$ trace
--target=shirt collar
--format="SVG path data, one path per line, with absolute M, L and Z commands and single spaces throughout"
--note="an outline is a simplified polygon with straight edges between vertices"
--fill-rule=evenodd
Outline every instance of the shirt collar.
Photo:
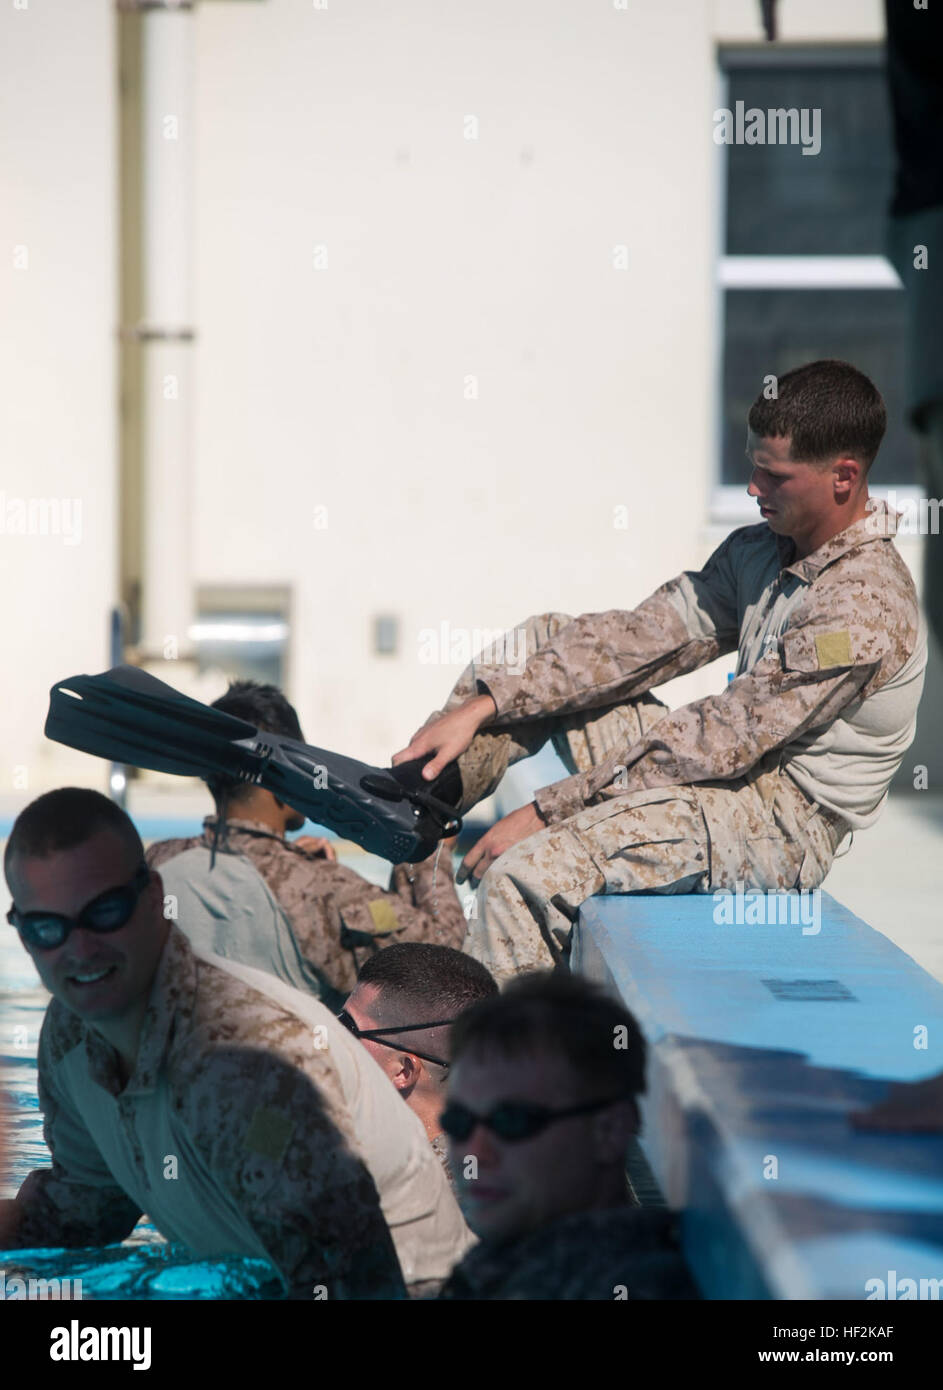
M 892 521 L 888 504 L 883 499 L 869 498 L 869 514 L 833 536 L 815 551 L 798 561 L 791 561 L 795 551 L 794 542 L 789 538 L 776 535 L 776 539 L 782 568 L 802 580 L 811 583 L 823 569 L 848 552 L 870 542 L 892 538 L 896 529 L 896 523 Z
M 152 985 L 141 1033 L 135 1067 L 123 1090 L 120 1083 L 117 1051 L 93 1027 L 86 1028 L 86 1053 L 91 1078 L 111 1094 L 142 1094 L 154 1090 L 179 1021 L 187 1022 L 193 1012 L 196 982 L 196 961 L 186 937 L 175 925 L 171 925 Z
M 220 841 L 225 842 L 227 833 L 231 831 L 241 832 L 250 836 L 274 839 L 281 844 L 285 843 L 284 837 L 272 830 L 270 826 L 255 820 L 228 817 L 220 832 Z M 203 840 L 211 848 L 214 837 L 217 823 L 217 816 L 209 815 L 203 820 Z

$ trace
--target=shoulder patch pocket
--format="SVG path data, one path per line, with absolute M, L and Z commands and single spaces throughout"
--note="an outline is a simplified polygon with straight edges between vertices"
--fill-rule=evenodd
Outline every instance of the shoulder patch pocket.
M 294 1129 L 293 1123 L 288 1116 L 279 1111 L 264 1107 L 258 1107 L 254 1113 L 242 1145 L 248 1151 L 277 1162 L 283 1158 Z
M 374 931 L 379 934 L 385 934 L 397 930 L 400 926 L 394 906 L 386 899 L 381 898 L 369 901 L 367 905 L 373 925 Z
M 851 640 L 849 631 L 845 629 L 818 634 L 815 638 L 815 646 L 820 670 L 838 666 L 848 666 L 853 664 L 851 652 Z
M 809 672 L 855 666 L 856 662 L 849 628 L 828 630 L 801 630 L 783 635 L 783 665 L 786 670 Z
M 376 898 L 365 903 L 357 902 L 345 905 L 340 911 L 344 936 L 353 939 L 345 941 L 342 935 L 342 944 L 349 946 L 353 944 L 362 945 L 370 944 L 376 937 L 387 935 L 400 929 L 400 925 L 394 906 L 384 898 Z

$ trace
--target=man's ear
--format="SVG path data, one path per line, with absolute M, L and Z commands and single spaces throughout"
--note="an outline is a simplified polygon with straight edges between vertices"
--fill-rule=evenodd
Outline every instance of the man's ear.
M 406 1095 L 410 1093 L 417 1083 L 420 1077 L 422 1069 L 422 1061 L 411 1054 L 403 1052 L 397 1055 L 396 1068 L 391 1078 L 395 1087 Z
M 274 793 L 270 793 L 278 812 L 284 816 L 285 826 L 286 831 L 296 831 L 302 829 L 306 822 L 306 816 L 287 803 L 278 798 Z
M 594 1117 L 593 1134 L 596 1153 L 600 1163 L 606 1165 L 624 1160 L 631 1139 L 639 1132 L 640 1124 L 637 1106 L 634 1100 L 625 1099 L 603 1109 Z
M 836 496 L 840 499 L 846 498 L 855 492 L 862 478 L 862 466 L 858 460 L 848 457 L 842 457 L 836 461 L 833 471 L 833 489 Z
M 19 930 L 15 930 L 15 935 L 23 948 L 32 959 L 31 953 L 24 939 Z M 16 896 L 13 886 L 7 878 L 7 888 L 11 898 L 15 904 Z

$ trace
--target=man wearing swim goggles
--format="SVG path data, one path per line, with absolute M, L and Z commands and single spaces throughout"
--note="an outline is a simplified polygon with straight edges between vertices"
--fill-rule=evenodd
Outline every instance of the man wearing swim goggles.
M 448 1143 L 440 1122 L 450 1065 L 450 1030 L 456 1017 L 474 1004 L 497 993 L 497 986 L 485 966 L 453 948 L 421 942 L 401 942 L 374 953 L 365 963 L 338 1019 L 359 1039 L 424 1126 L 428 1138 L 451 1183 L 454 1179 L 448 1160 Z
M 636 1099 L 644 1091 L 645 1043 L 629 1011 L 580 976 L 559 973 L 522 975 L 457 1019 L 451 1030 L 452 1051 L 447 1103 L 440 1121 L 447 1136 L 459 1200 L 470 1227 L 481 1239 L 453 1271 L 439 1297 L 451 1299 L 588 1299 L 693 1297 L 697 1295 L 675 1245 L 674 1218 L 662 1208 L 639 1209 L 626 1179 L 627 1148 L 640 1123 Z
M 149 988 L 171 925 L 163 917 L 161 883 L 141 861 L 128 878 L 126 848 L 115 835 L 107 853 L 96 859 L 86 854 L 84 845 L 62 851 L 55 859 L 56 874 L 49 873 L 49 857 L 18 856 L 7 868 L 14 900 L 6 918 L 17 930 L 46 989 L 86 1022 L 93 1022 L 117 1051 L 126 1075 L 131 1073 Z M 158 923 L 157 930 L 140 931 L 143 919 Z
M 111 1244 L 128 1236 L 144 1210 L 162 1234 L 189 1247 L 197 1257 L 228 1254 L 266 1258 L 277 1268 L 288 1296 L 310 1300 L 312 1287 L 323 1282 L 330 1298 L 401 1298 L 406 1288 L 438 1284 L 470 1240 L 459 1211 L 422 1134 L 356 1044 L 344 1037 L 320 1002 L 299 992 L 296 1007 L 276 977 L 250 971 L 259 983 L 244 983 L 223 961 L 195 952 L 182 929 L 165 917 L 161 876 L 144 865 L 141 839 L 126 813 L 95 791 L 65 787 L 40 797 L 19 814 L 9 835 L 4 866 L 14 906 L 8 914 L 52 999 L 45 1013 L 37 1057 L 39 1099 L 53 1163 L 27 1174 L 15 1199 L 0 1203 L 0 1249 Z M 336 1034 L 332 1048 L 312 1046 L 312 1032 L 325 1025 Z M 180 1155 L 173 1182 L 165 1182 L 167 1154 Z

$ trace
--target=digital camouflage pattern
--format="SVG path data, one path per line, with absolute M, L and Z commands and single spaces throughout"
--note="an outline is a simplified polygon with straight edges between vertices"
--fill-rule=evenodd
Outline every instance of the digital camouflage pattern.
M 310 991 L 296 989 L 266 971 L 201 950 L 197 956 L 220 967 L 297 1016 L 316 1039 L 316 1046 L 328 1049 L 338 1076 L 359 1150 L 380 1194 L 382 1211 L 391 1233 L 409 1295 L 423 1297 L 437 1288 L 475 1239 L 463 1219 L 454 1194 L 422 1123 L 366 1049 Z
M 444 1170 L 451 1189 L 455 1192 L 455 1181 L 449 1160 L 449 1149 L 447 1136 L 441 1132 L 430 1141 L 433 1150 Z
M 763 525 L 741 528 L 728 537 L 700 572 L 680 575 L 630 612 L 613 611 L 575 618 L 545 614 L 524 623 L 529 656 L 522 673 L 472 663 L 453 690 L 447 709 L 486 689 L 499 711 L 460 758 L 465 809 L 493 791 L 509 765 L 552 740 L 572 775 L 536 793 L 535 801 L 549 827 L 511 848 L 485 873 L 464 947 L 499 978 L 559 962 L 580 904 L 596 892 L 709 892 L 742 884 L 765 889 L 818 887 L 848 830 L 873 824 L 914 732 L 927 655 L 914 585 L 889 533 L 884 502 L 800 562 L 791 543 Z M 724 691 L 670 712 L 649 688 L 738 650 L 736 674 Z
M 164 1236 L 189 1247 L 199 1259 L 236 1254 L 266 1258 L 278 1271 L 290 1296 L 341 1298 L 404 1297 L 402 1274 L 374 1181 L 364 1163 L 330 1050 L 318 1048 L 312 1030 L 275 1002 L 197 956 L 179 929 L 171 927 L 155 978 L 133 1073 L 123 1087 L 116 1052 L 100 1035 L 55 999 L 44 1018 L 39 1047 L 39 1095 L 53 1167 L 29 1173 L 16 1198 L 16 1221 L 4 1240 L 8 1247 L 98 1245 L 124 1239 L 145 1211 Z
M 399 941 L 420 941 L 460 948 L 465 932 L 465 918 L 455 888 L 451 857 L 446 847 L 419 864 L 395 866 L 389 891 L 373 886 L 352 869 L 284 839 L 264 825 L 250 820 L 228 819 L 222 843 L 251 861 L 290 921 L 301 954 L 340 1000 L 353 989 L 360 966 L 376 951 Z M 202 836 L 164 840 L 150 845 L 145 858 L 154 869 L 195 846 L 212 846 L 216 817 L 206 817 Z
M 695 1299 L 700 1297 L 681 1254 L 674 1215 L 662 1209 L 624 1208 L 574 1213 L 514 1240 L 483 1240 L 467 1254 L 448 1279 L 439 1296 L 447 1300 L 596 1300 L 601 1301 Z

